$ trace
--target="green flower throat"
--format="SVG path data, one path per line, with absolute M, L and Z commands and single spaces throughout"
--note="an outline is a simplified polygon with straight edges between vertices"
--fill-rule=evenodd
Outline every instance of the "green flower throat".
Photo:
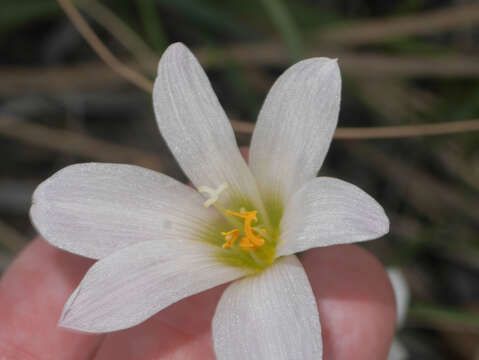
M 266 216 L 262 216 L 252 205 L 249 201 L 231 201 L 233 210 L 223 208 L 217 201 L 222 191 L 226 189 L 228 185 L 224 184 L 217 189 L 213 189 L 203 186 L 198 188 L 199 192 L 207 194 L 209 198 L 205 201 L 204 206 L 208 207 L 212 205 L 221 213 L 223 219 L 215 224 L 211 224 L 202 239 L 218 247 L 215 255 L 220 262 L 230 266 L 245 268 L 254 273 L 262 271 L 274 262 L 276 249 L 279 239 L 279 222 L 283 211 L 277 206 L 269 207 L 268 215 L 275 215 L 268 217 L 275 220 L 272 225 Z

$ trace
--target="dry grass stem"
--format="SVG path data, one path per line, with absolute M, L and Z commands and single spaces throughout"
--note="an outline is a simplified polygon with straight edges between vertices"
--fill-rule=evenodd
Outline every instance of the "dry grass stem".
M 474 120 L 460 121 L 436 123 L 434 124 L 410 125 L 394 126 L 359 128 L 352 127 L 348 128 L 344 127 L 338 128 L 334 136 L 337 139 L 375 139 L 398 138 L 422 136 L 440 135 L 476 131 L 479 131 L 479 119 Z
M 57 0 L 60 5 L 66 14 L 80 33 L 102 60 L 116 72 L 129 81 L 145 91 L 152 91 L 152 86 L 151 81 L 142 74 L 134 70 L 120 61 L 113 54 L 103 43 L 98 37 L 75 7 L 70 0 Z
M 446 134 L 479 130 L 479 120 L 473 120 L 460 122 L 407 126 L 364 128 L 338 128 L 335 134 L 335 138 L 342 139 L 396 138 L 403 137 Z M 451 68 L 457 72 L 468 68 L 479 76 L 479 67 L 476 62 L 468 63 L 466 67 L 463 61 L 451 61 L 451 59 L 438 59 L 427 62 L 419 62 L 409 59 L 390 59 L 395 66 L 391 67 L 391 62 L 383 62 L 384 57 L 367 55 L 356 56 L 350 55 L 341 57 L 341 63 L 347 72 L 353 65 L 356 69 L 364 66 L 363 73 L 370 73 L 369 69 L 374 68 L 376 74 L 380 68 L 388 68 L 393 74 L 396 69 L 396 75 L 401 75 L 406 67 L 426 76 L 429 69 L 443 69 L 442 75 L 447 75 Z M 151 92 L 153 86 L 152 82 L 141 74 L 131 69 L 111 53 L 94 32 L 70 0 L 58 0 L 67 15 L 78 30 L 102 59 L 116 72 L 143 90 Z M 238 47 L 229 48 L 229 54 L 235 56 L 246 54 L 255 54 L 264 60 L 264 56 L 280 54 L 267 46 L 262 46 L 260 51 L 239 51 Z M 253 132 L 253 125 L 238 121 L 232 121 L 233 129 L 239 132 Z M 214 60 L 208 57 L 208 53 L 204 50 L 197 52 L 205 64 Z M 274 44 L 270 46 L 278 47 Z
M 62 66 L 45 68 L 40 70 L 32 68 L 18 67 L 0 67 L 0 96 L 4 96 L 25 95 L 25 93 L 39 92 L 43 93 L 52 94 L 60 93 L 68 91 L 96 90 L 108 87 L 116 87 L 125 83 L 124 78 L 119 76 L 103 63 L 97 62 L 93 62 L 70 66 Z
M 437 135 L 457 133 L 475 131 L 479 131 L 479 119 L 475 120 L 448 122 L 431 124 L 413 125 L 374 127 L 338 127 L 334 135 L 334 139 L 373 139 L 396 138 Z M 236 120 L 230 120 L 235 131 L 242 133 L 252 133 L 254 129 L 254 124 Z
M 332 58 L 338 58 L 342 71 L 348 75 L 360 79 L 400 77 L 424 77 L 447 78 L 454 77 L 479 76 L 479 59 L 466 55 L 448 55 L 439 57 L 419 56 L 398 57 L 376 53 L 368 53 L 356 54 L 352 52 L 329 47 L 313 48 L 307 50 L 306 57 L 324 56 Z M 288 52 L 280 43 L 270 42 L 262 43 L 237 44 L 217 50 L 209 48 L 198 48 L 193 50 L 205 67 L 212 68 L 222 67 L 226 60 L 230 60 L 250 66 L 275 66 L 284 67 L 291 64 Z
M 476 2 L 472 2 L 449 6 L 444 8 L 413 15 L 375 20 L 358 21 L 354 23 L 349 23 L 345 26 L 341 28 L 335 27 L 320 33 L 319 38 L 324 42 L 331 44 L 352 46 L 362 44 L 368 44 L 380 42 L 388 39 L 407 36 L 433 34 L 446 30 L 466 28 L 479 23 L 479 4 Z
M 107 7 L 94 0 L 93 1 L 83 2 L 79 2 L 78 6 L 105 29 L 136 58 L 145 71 L 149 73 L 154 74 L 158 60 L 158 55 L 150 48 L 148 44 Z
M 6 67 L 0 68 L 0 95 L 10 96 L 35 91 L 54 93 L 65 91 L 89 89 L 118 86 L 126 81 L 124 77 L 114 76 L 119 72 L 112 71 L 98 63 L 92 62 L 79 65 L 44 68 L 40 70 L 21 67 Z M 434 77 L 479 76 L 479 61 L 467 56 L 438 59 L 415 58 L 401 59 L 377 55 L 342 55 L 335 53 L 334 56 L 340 56 L 340 62 L 344 73 L 363 81 L 368 77 L 367 81 L 384 81 L 384 77 L 406 78 L 412 76 L 422 76 L 422 71 Z M 209 59 L 203 55 L 204 59 L 203 64 L 207 67 L 215 67 L 215 60 Z M 370 66 L 376 66 L 375 73 L 366 70 Z M 133 66 L 124 61 L 125 66 Z M 151 81 L 146 91 L 150 91 Z M 280 64 L 286 65 L 286 60 Z
M 143 150 L 132 148 L 127 146 L 114 144 L 106 141 L 97 139 L 81 134 L 66 130 L 54 129 L 41 125 L 29 122 L 7 115 L 0 115 L 0 135 L 24 142 L 28 144 L 45 148 L 69 154 L 99 161 L 125 163 L 135 164 L 155 170 L 161 170 L 160 157 L 156 155 Z
M 402 57 L 377 54 L 357 54 L 336 52 L 324 50 L 321 56 L 327 56 L 339 59 L 339 63 L 344 72 L 359 79 L 370 78 L 400 77 L 404 78 L 413 77 L 429 77 L 440 78 L 463 77 L 479 77 L 479 59 L 474 57 L 463 55 L 457 55 L 437 57 L 432 58 L 428 57 L 418 56 Z M 317 51 L 310 54 L 312 56 L 318 56 L 321 54 Z

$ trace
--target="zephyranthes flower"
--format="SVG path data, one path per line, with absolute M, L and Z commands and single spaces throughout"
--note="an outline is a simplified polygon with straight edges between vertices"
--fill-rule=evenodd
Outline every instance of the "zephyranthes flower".
M 316 176 L 326 154 L 337 123 L 340 99 L 341 80 L 337 62 L 326 58 L 314 58 L 299 62 L 287 70 L 274 84 L 260 112 L 250 149 L 248 166 L 239 152 L 232 129 L 199 63 L 183 44 L 174 44 L 167 49 L 160 61 L 153 96 L 155 113 L 161 133 L 178 162 L 198 191 L 162 174 L 134 166 L 96 163 L 74 165 L 61 170 L 39 186 L 34 195 L 31 217 L 39 232 L 53 245 L 74 253 L 99 260 L 92 266 L 66 304 L 60 320 L 60 326 L 83 331 L 99 333 L 132 327 L 180 299 L 236 279 L 225 291 L 217 307 L 212 326 L 216 357 L 222 359 L 320 359 L 322 352 L 321 328 L 315 298 L 302 265 L 294 254 L 314 247 L 348 243 L 376 238 L 388 232 L 389 222 L 381 206 L 362 190 L 341 180 Z
M 388 274 L 394 292 L 396 304 L 396 329 L 399 330 L 404 325 L 408 309 L 410 298 L 410 293 L 407 281 L 403 274 L 399 268 L 387 268 Z M 406 347 L 405 347 L 397 337 L 393 339 L 387 360 L 406 360 L 410 357 Z

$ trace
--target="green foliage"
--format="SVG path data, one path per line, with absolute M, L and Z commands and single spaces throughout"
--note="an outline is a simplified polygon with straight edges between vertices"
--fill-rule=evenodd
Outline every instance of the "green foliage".
M 301 36 L 291 14 L 282 0 L 261 0 L 268 14 L 275 25 L 283 40 L 289 50 L 292 59 L 297 61 L 303 57 L 304 51 Z
M 154 50 L 160 53 L 166 48 L 167 44 L 167 38 L 164 32 L 159 15 L 159 12 L 155 0 L 137 0 L 137 5 L 142 24 L 147 37 Z
M 48 18 L 60 14 L 60 8 L 55 0 L 25 0 L 21 1 L 11 0 L 3 0 L 1 5 L 0 18 L 0 34 L 13 29 L 20 27 L 24 25 L 28 25 L 37 20 Z
M 446 327 L 457 327 L 476 332 L 479 330 L 479 311 L 461 310 L 453 308 L 424 303 L 415 303 L 410 307 L 408 315 L 413 319 L 426 321 Z
M 204 31 L 210 31 L 217 36 L 221 37 L 226 36 L 233 38 L 240 39 L 251 38 L 256 37 L 254 32 L 245 24 L 240 21 L 232 14 L 220 10 L 211 5 L 207 2 L 200 2 L 192 0 L 159 0 L 158 3 L 170 12 L 179 15 L 184 19 L 200 29 Z

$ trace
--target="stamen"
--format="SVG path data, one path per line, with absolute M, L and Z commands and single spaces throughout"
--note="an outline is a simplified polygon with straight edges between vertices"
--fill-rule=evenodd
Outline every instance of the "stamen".
M 238 238 L 239 234 L 240 231 L 237 229 L 233 229 L 233 230 L 226 232 L 221 232 L 221 235 L 224 236 L 227 241 L 221 246 L 224 248 L 228 248 L 232 246 L 237 238 Z
M 226 214 L 234 216 L 239 218 L 244 219 L 244 229 L 245 237 L 241 238 L 240 243 L 240 247 L 246 250 L 251 250 L 264 245 L 264 239 L 254 233 L 251 222 L 257 222 L 257 210 L 251 211 L 247 211 L 241 208 L 240 213 L 227 210 Z
M 209 198 L 205 201 L 203 205 L 207 208 L 214 204 L 218 200 L 219 196 L 222 192 L 228 188 L 228 187 L 227 183 L 223 183 L 218 186 L 218 188 L 214 189 L 207 186 L 202 186 L 198 187 L 198 192 L 207 194 Z
M 244 249 L 245 250 L 251 250 L 257 248 L 257 246 L 252 243 L 247 237 L 242 237 L 240 241 L 240 247 Z

